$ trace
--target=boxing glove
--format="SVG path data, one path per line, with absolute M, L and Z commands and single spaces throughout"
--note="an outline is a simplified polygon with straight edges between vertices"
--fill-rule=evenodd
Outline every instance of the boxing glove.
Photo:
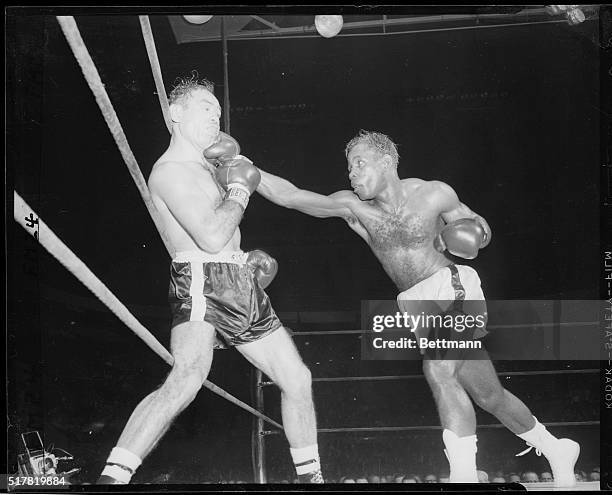
M 265 289 L 272 281 L 276 275 L 278 270 L 278 264 L 276 260 L 268 254 L 261 250 L 253 250 L 248 253 L 246 264 L 251 270 L 258 281 L 260 286 Z
M 259 184 L 261 177 L 259 170 L 247 158 L 239 156 L 239 157 L 225 162 L 216 168 L 216 176 L 219 183 L 227 192 L 225 199 L 236 201 L 246 209 L 250 195 L 256 189 Z
M 219 132 L 219 135 L 217 141 L 203 152 L 204 157 L 216 166 L 235 158 L 240 152 L 240 147 L 237 141 L 229 135 L 223 132 Z
M 486 235 L 485 231 L 479 222 L 473 219 L 464 218 L 457 220 L 446 225 L 434 240 L 434 247 L 441 252 L 448 250 L 451 254 L 467 259 L 473 259 L 477 256 L 479 249 L 485 245 Z

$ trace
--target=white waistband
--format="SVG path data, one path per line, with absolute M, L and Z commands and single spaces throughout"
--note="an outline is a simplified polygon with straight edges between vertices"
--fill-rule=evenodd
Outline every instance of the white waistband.
M 241 251 L 233 251 L 221 252 L 216 254 L 206 253 L 208 252 L 193 250 L 195 251 L 184 251 L 176 253 L 173 261 L 178 262 L 215 262 L 226 263 L 245 264 L 248 254 Z

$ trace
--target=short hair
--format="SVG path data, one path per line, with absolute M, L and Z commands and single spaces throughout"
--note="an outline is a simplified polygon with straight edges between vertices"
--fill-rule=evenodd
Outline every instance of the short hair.
M 391 157 L 393 166 L 397 167 L 399 159 L 399 155 L 397 150 L 397 146 L 387 135 L 372 131 L 367 131 L 362 129 L 357 136 L 356 136 L 348 142 L 345 148 L 345 155 L 348 159 L 348 154 L 356 145 L 364 143 L 382 154 L 387 154 Z
M 168 102 L 170 105 L 175 104 L 183 105 L 193 92 L 200 89 L 204 89 L 212 93 L 214 92 L 214 84 L 210 81 L 206 79 L 199 79 L 196 71 L 193 71 L 191 77 L 178 78 L 175 80 L 175 84 L 168 98 Z

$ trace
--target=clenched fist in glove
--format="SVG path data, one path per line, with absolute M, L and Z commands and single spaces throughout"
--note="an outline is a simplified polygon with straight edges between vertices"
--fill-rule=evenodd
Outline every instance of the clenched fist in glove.
M 278 264 L 276 260 L 264 251 L 260 250 L 253 250 L 248 253 L 247 261 L 246 262 L 248 267 L 252 270 L 255 277 L 258 281 L 260 286 L 265 289 L 272 281 L 276 275 L 278 270 Z
M 219 136 L 216 142 L 213 144 L 203 152 L 204 157 L 216 166 L 233 159 L 240 153 L 240 147 L 237 141 L 229 135 L 223 132 L 219 132 Z
M 484 228 L 477 220 L 465 218 L 457 220 L 446 225 L 441 231 L 434 241 L 434 247 L 441 252 L 447 250 L 452 254 L 467 259 L 475 259 L 480 249 L 488 244 L 488 239 Z
M 239 156 L 223 163 L 217 167 L 216 172 L 217 181 L 227 192 L 226 199 L 235 201 L 242 205 L 245 210 L 250 196 L 254 190 L 255 191 L 261 179 L 260 172 L 249 159 Z

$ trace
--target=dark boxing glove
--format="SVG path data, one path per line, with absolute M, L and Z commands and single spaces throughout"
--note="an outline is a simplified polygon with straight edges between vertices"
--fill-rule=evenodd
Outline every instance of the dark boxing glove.
M 248 253 L 246 264 L 252 271 L 260 286 L 265 289 L 272 281 L 276 275 L 278 270 L 278 264 L 276 260 L 264 251 L 260 250 L 253 250 Z
M 219 136 L 216 142 L 204 151 L 203 154 L 206 159 L 210 161 L 216 166 L 233 159 L 240 153 L 240 147 L 237 141 L 229 135 L 223 132 L 219 132 Z
M 452 254 L 467 259 L 475 259 L 480 248 L 486 245 L 487 237 L 484 229 L 480 223 L 473 219 L 463 218 L 450 223 L 445 226 L 434 240 L 434 247 L 441 252 L 447 250 Z
M 259 170 L 255 167 L 251 161 L 244 157 L 241 156 L 225 162 L 216 168 L 216 176 L 219 183 L 227 192 L 225 199 L 236 201 L 246 209 L 250 196 L 259 184 L 261 177 Z

